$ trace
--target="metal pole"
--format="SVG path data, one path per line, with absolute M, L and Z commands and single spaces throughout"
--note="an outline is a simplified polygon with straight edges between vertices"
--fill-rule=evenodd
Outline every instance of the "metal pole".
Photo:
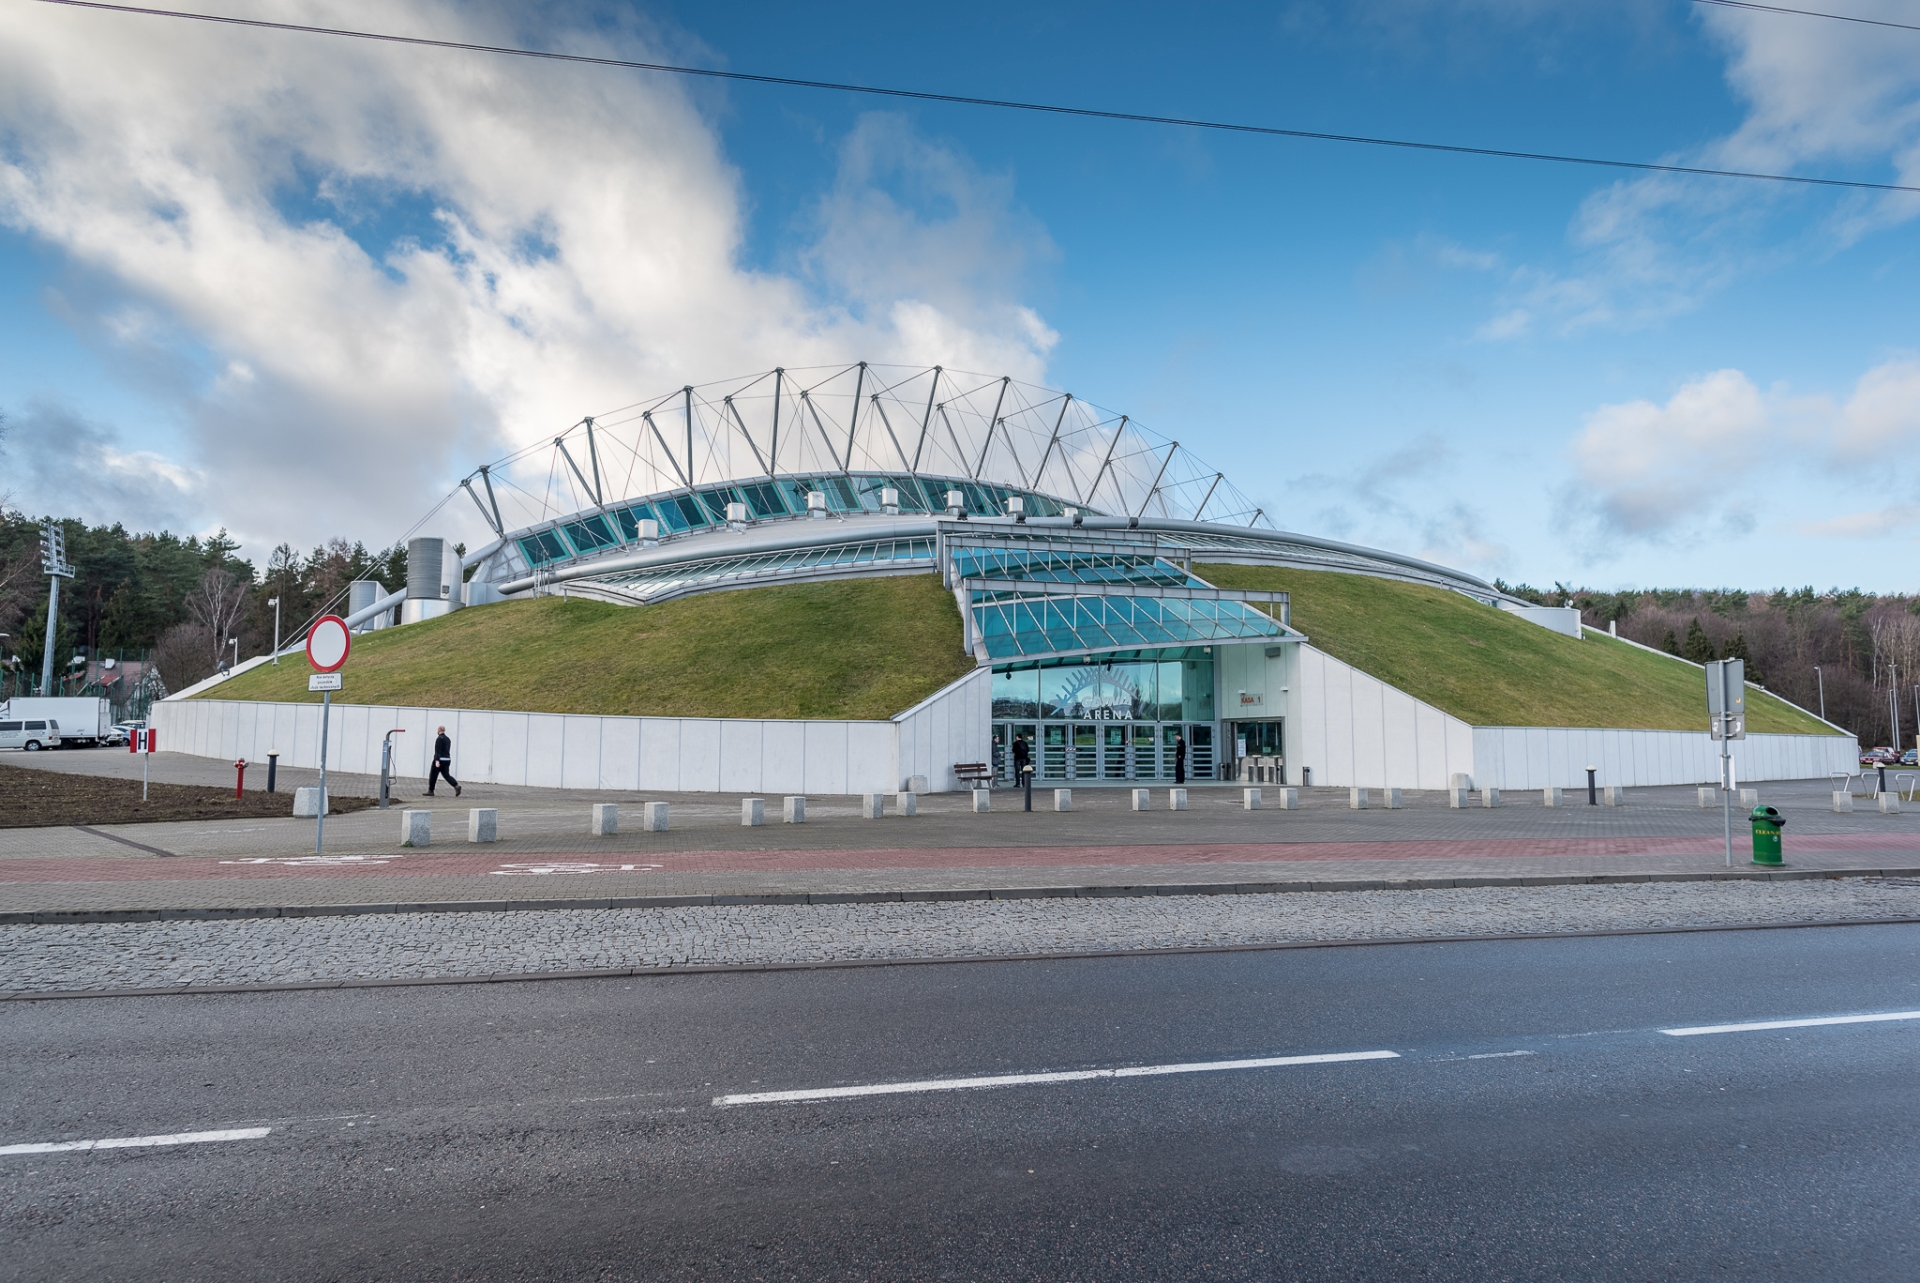
M 274 632 L 273 665 L 279 665 L 281 626 L 280 598 L 276 597 L 269 600 L 274 609 Z
M 1729 688 L 1728 676 L 1729 668 L 1724 662 L 1719 669 L 1721 688 L 1721 750 L 1722 764 L 1721 785 L 1723 797 L 1723 823 L 1725 843 L 1725 857 L 1727 868 L 1732 866 L 1731 798 L 1732 794 L 1730 716 L 1725 710 L 1731 709 L 1733 692 Z
M 40 694 L 44 696 L 54 693 L 52 689 L 55 644 L 57 633 L 57 620 L 60 576 L 50 575 L 50 596 L 43 652 L 43 668 Z
M 151 749 L 143 754 L 143 782 L 142 799 L 145 803 L 148 799 L 148 794 L 150 774 L 150 767 Z
M 1824 684 L 1821 666 L 1815 664 L 1814 668 L 1819 694 L 1819 706 L 1821 719 L 1825 722 L 1826 718 L 1824 699 Z
M 328 749 L 328 734 L 330 719 L 330 691 L 324 691 L 323 696 L 323 719 L 320 752 L 319 791 L 319 804 L 317 808 L 316 855 L 324 852 L 324 819 L 328 806 L 326 783 L 326 768 Z

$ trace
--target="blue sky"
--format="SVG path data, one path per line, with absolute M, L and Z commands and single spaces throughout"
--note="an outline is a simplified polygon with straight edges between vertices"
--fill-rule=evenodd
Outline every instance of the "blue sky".
M 24 39 L 0 77 L 0 410 L 13 426 L 4 466 L 16 505 L 181 529 L 234 528 L 253 550 L 337 534 L 382 544 L 402 532 L 472 465 L 611 404 L 757 368 L 863 357 L 1011 370 L 1134 416 L 1224 469 L 1284 527 L 1412 552 L 1514 582 L 1911 588 L 1920 415 L 1920 201 L 1049 117 L 769 87 L 650 80 L 635 73 L 490 64 L 474 55 L 360 50 L 317 38 L 238 33 L 7 1 Z M 774 74 L 1489 146 L 1905 182 L 1920 180 L 1920 35 L 1683 3 L 1564 6 L 1524 0 L 1210 7 L 1186 14 L 1139 6 L 549 6 L 231 2 L 203 10 L 572 48 Z M 48 70 L 81 46 L 108 62 L 105 88 Z M 1901 17 L 1894 0 L 1850 0 L 1846 12 Z

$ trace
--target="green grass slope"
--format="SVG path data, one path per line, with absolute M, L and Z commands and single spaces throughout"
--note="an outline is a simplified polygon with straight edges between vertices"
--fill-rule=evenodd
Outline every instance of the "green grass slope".
M 569 713 L 727 717 L 883 719 L 904 710 L 975 667 L 962 648 L 961 621 L 954 601 L 932 574 L 741 590 L 701 595 L 655 606 L 631 607 L 555 597 L 477 607 L 418 624 L 356 636 L 338 702 Z M 306 689 L 309 665 L 295 654 L 208 689 L 203 698 L 318 702 Z
M 1698 667 L 1590 632 L 1578 641 L 1445 590 L 1359 575 L 1242 565 L 1195 564 L 1194 572 L 1220 587 L 1288 591 L 1294 625 L 1323 651 L 1473 725 L 1618 727 L 1639 729 L 1704 730 L 1706 725 L 1704 678 Z M 1816 718 L 1770 695 L 1748 691 L 1748 729 L 1755 733 L 1834 734 Z

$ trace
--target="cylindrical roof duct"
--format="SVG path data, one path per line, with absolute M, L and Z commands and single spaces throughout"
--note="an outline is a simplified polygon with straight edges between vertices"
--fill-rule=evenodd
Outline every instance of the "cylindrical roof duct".
M 409 540 L 407 555 L 407 597 L 411 600 L 427 599 L 437 601 L 446 599 L 450 594 L 450 579 L 447 573 L 450 550 L 446 540 L 436 537 L 417 537 Z

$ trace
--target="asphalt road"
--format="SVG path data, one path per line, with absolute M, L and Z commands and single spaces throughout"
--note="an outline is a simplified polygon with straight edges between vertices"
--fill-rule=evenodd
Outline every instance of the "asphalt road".
M 265 1127 L 252 1139 L 52 1153 L 0 1152 L 0 1277 L 24 1279 L 1912 1279 L 1920 1276 L 1919 1020 L 1670 1036 L 1667 1027 L 1920 1009 L 1920 927 L 1861 927 L 1024 963 L 892 967 L 652 979 L 11 1004 L 0 1011 L 0 1146 Z M 1380 1057 L 769 1103 L 715 1104 L 745 1094 L 1364 1052 Z

